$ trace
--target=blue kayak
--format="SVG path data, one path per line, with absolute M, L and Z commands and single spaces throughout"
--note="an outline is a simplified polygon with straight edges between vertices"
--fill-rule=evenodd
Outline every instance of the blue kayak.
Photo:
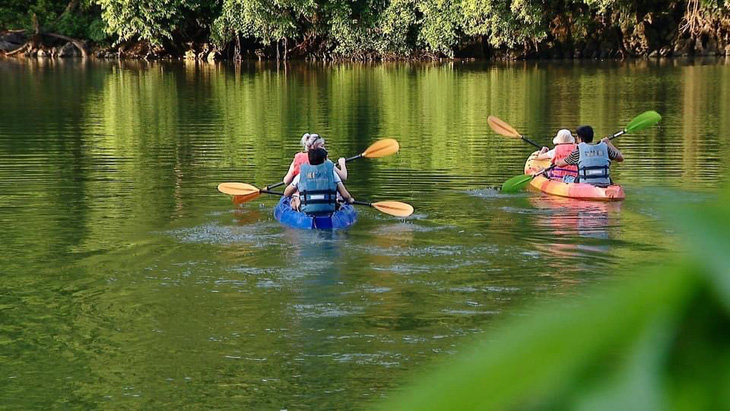
M 354 224 L 357 219 L 357 213 L 353 206 L 349 204 L 342 205 L 339 209 L 330 215 L 318 216 L 313 216 L 291 209 L 290 202 L 290 197 L 282 197 L 274 210 L 274 217 L 281 223 L 292 228 L 305 229 L 320 229 L 325 230 L 344 229 Z

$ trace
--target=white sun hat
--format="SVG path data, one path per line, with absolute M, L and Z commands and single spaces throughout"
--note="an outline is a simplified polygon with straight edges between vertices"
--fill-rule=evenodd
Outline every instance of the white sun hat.
M 570 131 L 571 130 L 564 129 L 560 129 L 557 133 L 553 140 L 553 144 L 558 145 L 558 144 L 562 144 L 575 143 L 575 140 Z

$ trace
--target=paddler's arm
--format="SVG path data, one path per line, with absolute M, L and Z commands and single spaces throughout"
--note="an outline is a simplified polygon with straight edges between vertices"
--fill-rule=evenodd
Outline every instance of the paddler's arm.
M 293 185 L 289 185 L 285 188 L 284 192 L 284 196 L 289 197 L 291 197 L 296 191 L 297 190 L 295 186 Z
M 282 181 L 287 185 L 289 185 L 292 181 L 294 177 L 293 172 L 294 174 L 294 161 L 292 161 L 292 162 L 287 173 L 284 177 Z
M 580 150 L 576 149 L 572 152 L 569 155 L 563 159 L 556 161 L 555 164 L 556 167 L 564 167 L 567 165 L 576 165 L 578 164 L 579 156 L 579 151 Z
M 337 163 L 339 167 L 334 167 L 335 172 L 337 173 L 341 180 L 345 181 L 346 179 L 347 181 L 348 173 L 345 158 L 339 158 Z
M 337 184 L 337 189 L 340 194 L 346 202 L 350 203 L 354 202 L 354 198 L 353 198 L 345 187 L 343 183 L 342 184 L 341 182 Z
M 289 185 L 285 188 L 284 192 L 284 196 L 289 197 L 290 197 L 294 194 L 295 194 L 298 189 L 298 185 L 300 180 L 300 175 L 297 175 Z
M 620 150 L 619 150 L 612 144 L 610 139 L 606 137 L 602 139 L 602 142 L 606 143 L 609 149 L 608 151 L 609 157 L 612 161 L 620 162 L 624 162 L 624 158 Z
M 539 152 L 536 157 L 537 160 L 543 160 L 552 159 L 552 158 L 549 153 L 550 150 L 546 147 L 543 147 Z

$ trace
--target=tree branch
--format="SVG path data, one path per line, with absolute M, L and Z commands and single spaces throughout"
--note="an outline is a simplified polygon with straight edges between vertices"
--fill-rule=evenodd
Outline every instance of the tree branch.
M 33 44 L 29 41 L 25 43 L 25 44 L 18 48 L 12 51 L 8 52 L 4 54 L 6 57 L 10 57 L 22 52 L 28 49 Z
M 64 40 L 70 42 L 79 49 L 81 53 L 83 58 L 87 58 L 88 54 L 82 42 L 78 40 L 62 35 L 54 33 L 43 33 L 46 35 Z
M 75 10 L 79 3 L 79 0 L 70 0 L 64 11 L 59 15 L 53 23 L 54 27 L 65 15 L 70 13 Z

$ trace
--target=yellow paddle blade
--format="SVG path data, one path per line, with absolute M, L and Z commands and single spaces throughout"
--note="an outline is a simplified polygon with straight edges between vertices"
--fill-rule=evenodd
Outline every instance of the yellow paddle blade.
M 383 201 L 381 202 L 376 202 L 371 204 L 371 206 L 384 213 L 399 217 L 405 217 L 409 216 L 414 212 L 414 208 L 409 204 L 401 202 L 393 201 Z
M 392 155 L 399 151 L 399 143 L 394 139 L 383 139 L 378 141 L 377 141 L 367 148 L 362 154 L 363 157 L 368 158 L 380 158 Z
M 218 185 L 218 189 L 221 193 L 237 196 L 246 196 L 254 194 L 259 194 L 260 190 L 254 186 L 249 184 L 241 183 L 222 183 Z
M 522 138 L 521 134 L 515 130 L 512 126 L 495 116 L 488 116 L 488 123 L 491 128 L 497 133 L 504 136 L 515 138 Z

